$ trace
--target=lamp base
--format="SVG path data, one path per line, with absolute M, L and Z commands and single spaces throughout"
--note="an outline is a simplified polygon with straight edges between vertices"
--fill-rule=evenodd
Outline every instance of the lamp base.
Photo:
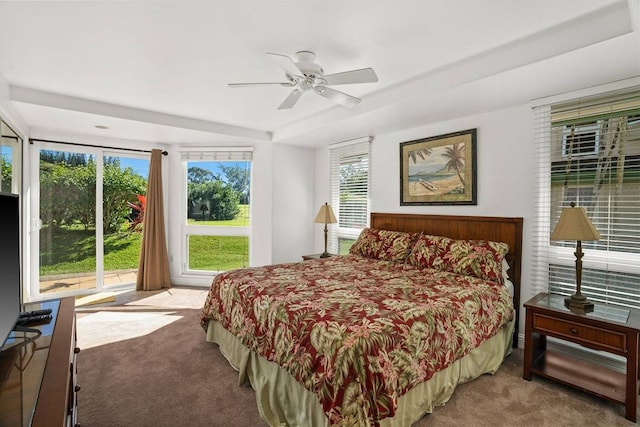
M 594 311 L 594 304 L 588 300 L 585 296 L 580 293 L 576 293 L 569 297 L 565 298 L 565 306 L 572 311 L 583 313 L 588 313 Z
M 320 258 L 327 258 L 331 256 L 331 254 L 325 251 L 326 252 L 323 252 L 320 256 Z

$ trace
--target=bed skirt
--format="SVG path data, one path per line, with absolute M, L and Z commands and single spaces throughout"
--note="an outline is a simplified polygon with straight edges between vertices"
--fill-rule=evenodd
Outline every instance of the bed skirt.
M 275 364 L 252 352 L 217 322 L 210 320 L 207 331 L 207 341 L 218 344 L 220 351 L 239 374 L 239 385 L 249 382 L 254 390 L 260 415 L 271 426 L 329 427 L 329 423 L 315 394 L 307 390 L 288 373 Z M 514 320 L 502 328 L 497 334 L 445 369 L 437 373 L 428 381 L 422 383 L 399 398 L 395 416 L 383 419 L 380 423 L 380 427 L 398 427 L 411 425 L 438 406 L 444 405 L 451 397 L 457 385 L 469 381 L 487 373 L 491 374 L 495 373 L 506 356 L 511 353 L 514 325 Z

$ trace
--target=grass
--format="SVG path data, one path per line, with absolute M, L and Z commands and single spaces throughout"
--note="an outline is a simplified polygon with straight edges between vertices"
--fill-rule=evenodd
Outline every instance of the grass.
M 96 271 L 96 241 L 94 229 L 86 230 L 74 227 L 68 228 L 64 227 L 59 229 L 43 228 L 40 234 L 40 276 L 92 272 Z M 137 268 L 142 237 L 140 233 L 129 233 L 122 231 L 104 236 L 104 271 L 110 271 Z
M 348 254 L 349 252 L 350 247 L 352 246 L 355 241 L 355 239 L 353 239 L 339 238 L 339 254 L 342 255 Z
M 64 227 L 57 229 L 45 227 L 40 231 L 40 271 L 40 277 L 63 274 L 96 273 L 96 241 L 94 229 L 86 230 L 80 227 Z M 219 271 L 248 266 L 248 236 L 201 236 L 191 235 L 189 239 L 189 268 L 193 270 Z M 142 237 L 142 233 L 129 233 L 124 230 L 104 236 L 104 271 L 138 269 L 139 256 Z M 210 221 L 216 225 L 222 225 L 218 221 Z
M 44 227 L 40 235 L 40 276 L 80 273 L 94 273 L 96 269 L 95 243 L 95 229 L 86 230 L 81 227 L 75 226 L 56 229 Z M 213 236 L 189 235 L 189 255 L 188 266 L 190 270 L 207 271 L 223 271 L 248 266 L 248 236 Z M 129 233 L 124 230 L 104 236 L 104 271 L 137 269 L 142 235 L 141 233 Z M 242 226 L 249 226 L 249 205 L 240 205 L 241 213 L 236 219 L 228 221 L 197 221 L 189 218 L 188 225 Z M 340 238 L 339 243 L 339 254 L 346 254 L 355 240 Z
M 188 240 L 189 248 L 189 260 L 188 265 L 190 270 L 224 271 L 248 266 L 248 237 L 244 236 L 213 236 L 191 235 Z
M 218 221 L 214 220 L 204 220 L 200 219 L 188 218 L 187 223 L 188 225 L 209 226 L 250 226 L 249 209 L 249 205 L 239 205 L 240 211 L 239 215 L 235 219 L 229 220 Z

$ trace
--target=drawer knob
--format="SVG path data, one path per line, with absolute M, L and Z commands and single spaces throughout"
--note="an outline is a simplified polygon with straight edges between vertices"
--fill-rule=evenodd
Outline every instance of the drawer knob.
M 74 349 L 74 353 L 76 353 L 76 354 L 80 352 L 82 350 L 78 347 L 75 347 Z
M 576 328 L 571 328 L 570 331 L 573 335 L 577 335 L 578 333 L 578 329 Z
M 81 388 L 80 386 L 76 385 L 74 388 L 75 393 L 76 392 L 79 392 Z

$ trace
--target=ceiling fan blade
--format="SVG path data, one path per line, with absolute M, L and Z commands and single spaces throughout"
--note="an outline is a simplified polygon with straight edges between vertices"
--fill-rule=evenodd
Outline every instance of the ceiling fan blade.
M 349 108 L 355 107 L 361 100 L 360 99 L 339 91 L 323 86 L 317 86 L 313 89 L 317 94 L 331 100 L 332 101 Z
M 299 89 L 295 88 L 289 95 L 282 103 L 278 108 L 279 109 L 289 109 L 293 107 L 297 102 L 300 97 L 303 93 L 303 91 Z
M 328 85 L 348 84 L 361 83 L 368 83 L 377 82 L 378 80 L 377 76 L 375 72 L 372 68 L 365 68 L 361 69 L 326 75 L 324 77 Z
M 286 87 L 290 87 L 294 85 L 293 83 L 287 82 L 256 82 L 252 83 L 229 83 L 228 86 L 231 87 L 237 88 L 238 87 L 248 87 L 266 85 L 278 85 Z
M 298 68 L 294 62 L 289 56 L 280 54 L 272 53 L 268 53 L 266 54 L 284 70 L 288 76 L 304 76 L 304 73 Z

